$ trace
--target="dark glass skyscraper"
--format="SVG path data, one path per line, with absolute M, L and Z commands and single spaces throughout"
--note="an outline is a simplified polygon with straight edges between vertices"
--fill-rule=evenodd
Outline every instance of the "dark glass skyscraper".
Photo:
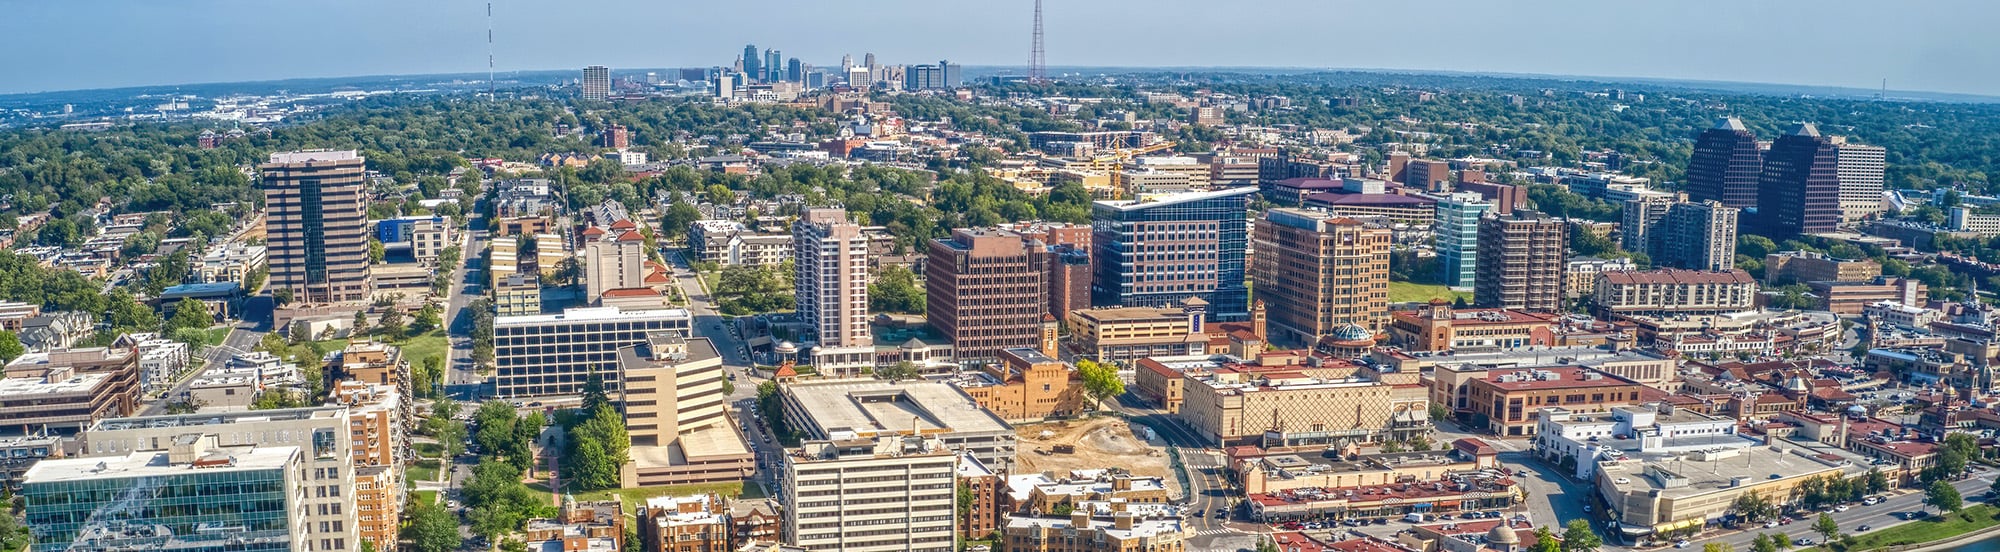
M 1704 131 L 1698 136 L 1687 170 L 1687 191 L 1690 202 L 1717 201 L 1726 206 L 1740 209 L 1757 207 L 1759 203 L 1758 185 L 1762 161 L 1756 138 L 1736 118 L 1720 118 L 1714 127 Z
M 1093 206 L 1093 242 L 1096 276 L 1092 286 L 1093 303 L 1104 305 L 1173 307 L 1181 304 L 1189 297 L 1199 297 L 1209 302 L 1211 318 L 1222 321 L 1247 320 L 1250 314 L 1245 262 L 1249 236 L 1249 203 L 1259 189 L 1252 186 L 1213 191 L 1180 194 L 1139 201 L 1098 201 Z
M 1766 237 L 1780 240 L 1801 234 L 1834 231 L 1841 220 L 1838 147 L 1809 123 L 1801 123 L 1790 132 L 1774 141 L 1770 150 L 1765 156 L 1759 181 L 1758 217 Z
M 744 52 L 742 58 L 742 68 L 744 73 L 755 78 L 761 78 L 763 74 L 762 69 L 762 59 L 758 48 L 753 44 L 749 44 L 744 47 Z

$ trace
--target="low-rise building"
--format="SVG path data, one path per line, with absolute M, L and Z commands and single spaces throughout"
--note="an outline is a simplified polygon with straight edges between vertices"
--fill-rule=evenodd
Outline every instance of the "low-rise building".
M 1065 509 L 1074 510 L 1085 509 L 1084 504 L 1099 503 L 1146 504 L 1164 505 L 1172 500 L 1165 480 L 1160 477 L 1139 476 L 1111 469 L 1072 470 L 1058 477 L 1043 473 L 1007 476 L 1007 497 L 1000 510 L 1011 513 L 1033 516 L 1052 514 Z
M 1116 512 L 1104 520 L 1085 512 L 1077 512 L 1066 518 L 1036 517 L 1011 517 L 1001 533 L 1006 550 L 1030 552 L 1183 552 L 1187 549 L 1186 541 L 1194 536 L 1194 531 L 1177 516 L 1142 516 L 1129 512 Z
M 727 507 L 719 496 L 711 494 L 650 498 L 638 514 L 638 536 L 641 550 L 648 552 L 731 552 L 731 537 Z
M 1876 324 L 1910 330 L 1928 330 L 1933 323 L 1945 320 L 1944 312 L 1938 310 L 1906 304 L 1896 301 L 1878 301 L 1863 307 L 1862 315 Z
M 1035 349 L 1014 348 L 1001 350 L 998 364 L 986 364 L 982 371 L 961 373 L 949 381 L 982 407 L 1010 423 L 1043 420 L 1051 417 L 1075 415 L 1084 407 L 1084 390 L 1071 367 Z
M 1362 486 L 1383 486 L 1405 481 L 1436 481 L 1453 473 L 1470 472 L 1498 467 L 1497 450 L 1478 439 L 1460 439 L 1442 450 L 1386 453 L 1352 456 L 1338 448 L 1319 453 L 1294 453 L 1268 454 L 1259 448 L 1232 454 L 1232 467 L 1245 494 L 1266 494 L 1289 490 L 1315 489 L 1339 489 Z
M 1077 310 L 1069 313 L 1068 318 L 1073 346 L 1082 354 L 1094 358 L 1097 362 L 1118 363 L 1129 362 L 1146 357 L 1191 355 L 1205 352 L 1209 340 L 1203 329 L 1206 301 L 1192 297 L 1182 308 L 1152 307 L 1114 307 Z
M 1219 445 L 1261 441 L 1267 446 L 1364 442 L 1403 439 L 1429 431 L 1428 396 L 1416 373 L 1388 372 L 1329 357 L 1311 356 L 1292 364 L 1229 365 L 1204 374 L 1184 373 L 1183 399 L 1177 415 L 1205 440 Z
M 5 425 L 25 435 L 48 434 L 74 435 L 100 420 L 130 415 L 138 407 L 139 389 L 135 357 L 130 350 L 90 348 L 46 353 L 27 353 L 8 363 L 4 378 L 0 378 L 0 420 L 6 420 Z
M 1577 414 L 1560 407 L 1544 407 L 1540 412 L 1532 448 L 1538 457 L 1572 470 L 1579 480 L 1590 480 L 1594 475 L 1597 462 L 1637 454 L 1682 452 L 1728 448 L 1749 448 L 1758 442 L 1738 434 L 1736 420 L 1675 408 L 1669 403 L 1650 403 L 1641 405 L 1614 407 L 1605 415 Z
M 960 455 L 955 475 L 956 485 L 968 491 L 970 495 L 969 504 L 962 507 L 962 517 L 957 520 L 960 537 L 967 539 L 981 539 L 996 532 L 1002 517 L 1000 500 L 1001 476 L 968 455 Z
M 626 521 L 622 501 L 614 495 L 611 500 L 579 502 L 572 496 L 565 496 L 555 518 L 534 518 L 526 521 L 521 532 L 528 549 L 532 551 L 593 552 L 617 552 L 624 550 L 625 526 Z
M 1920 304 L 1928 298 L 1928 287 L 1920 281 L 1910 278 L 1879 277 L 1872 280 L 1858 281 L 1814 281 L 1806 283 L 1816 301 L 1816 308 L 1842 315 L 1862 315 L 1868 305 L 1891 300 L 1908 305 Z
M 1469 427 L 1479 428 L 1500 436 L 1533 436 L 1538 428 L 1539 412 L 1546 406 L 1564 406 L 1575 412 L 1602 412 L 1614 407 L 1641 403 L 1646 388 L 1638 382 L 1585 367 L 1550 367 L 1478 371 L 1476 376 L 1464 382 Z
M 1870 259 L 1842 259 L 1811 251 L 1785 251 L 1769 254 L 1764 258 L 1765 280 L 1774 284 L 1821 281 L 1866 281 L 1882 275 L 1880 264 Z
M 267 258 L 267 246 L 233 242 L 220 247 L 212 248 L 205 252 L 195 265 L 193 271 L 193 283 L 245 282 L 247 275 L 257 268 L 264 266 Z
M 1601 317 L 1611 318 L 1633 315 L 1698 315 L 1743 311 L 1756 307 L 1757 282 L 1745 271 L 1733 269 L 1728 271 L 1701 271 L 1678 269 L 1661 269 L 1649 271 L 1606 272 L 1599 275 L 1592 294 L 1594 307 Z
M 1573 299 L 1593 296 L 1597 278 L 1601 273 L 1637 270 L 1637 265 L 1629 258 L 1606 259 L 1580 256 L 1570 258 L 1565 265 L 1565 284 L 1564 291 L 1567 297 Z
M 754 233 L 740 223 L 724 220 L 701 220 L 692 222 L 688 230 L 688 242 L 690 251 L 697 261 L 715 263 L 721 266 L 777 266 L 793 257 L 793 237 L 790 233 L 770 234 Z
M 1453 309 L 1439 298 L 1422 309 L 1390 312 L 1390 342 L 1409 350 L 1424 351 L 1516 349 L 1526 347 L 1546 347 L 1554 345 L 1556 337 L 1554 329 L 1561 315 L 1503 309 Z
M 1736 498 L 1752 492 L 1777 502 L 1787 499 L 1802 482 L 1829 475 L 1849 477 L 1865 473 L 1867 461 L 1851 453 L 1830 447 L 1810 447 L 1788 442 L 1776 446 L 1630 455 L 1622 459 L 1599 462 L 1594 484 L 1599 498 L 1607 507 L 1615 529 L 1629 539 L 1690 529 L 1698 530 L 1730 514 Z

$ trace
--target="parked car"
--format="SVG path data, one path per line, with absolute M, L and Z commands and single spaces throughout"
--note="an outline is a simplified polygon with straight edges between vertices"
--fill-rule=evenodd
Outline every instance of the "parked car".
M 1872 529 L 1872 527 L 1868 525 L 1862 525 L 1856 528 L 1856 532 L 1864 532 L 1868 531 Z

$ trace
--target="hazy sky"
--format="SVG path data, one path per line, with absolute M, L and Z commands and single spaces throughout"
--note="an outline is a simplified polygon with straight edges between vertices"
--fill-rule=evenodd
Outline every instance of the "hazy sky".
M 2000 11 L 1995 1 L 1717 0 L 1372 0 L 1045 0 L 1046 37 L 1049 65 L 1329 67 L 1475 71 L 1720 80 L 1874 88 L 1886 77 L 1890 88 L 2000 95 L 2000 35 L 1990 30 Z M 0 93 L 283 78 L 484 71 L 486 63 L 484 1 L 458 0 L 0 0 Z M 598 63 L 617 68 L 729 64 L 749 42 L 824 66 L 837 64 L 842 53 L 875 52 L 882 63 L 918 63 L 944 59 L 972 65 L 1026 65 L 1032 0 L 572 0 L 496 0 L 494 6 L 499 70 L 563 69 Z

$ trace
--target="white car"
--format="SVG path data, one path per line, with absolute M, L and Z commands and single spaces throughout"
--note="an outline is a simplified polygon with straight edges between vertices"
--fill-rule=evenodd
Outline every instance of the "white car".
M 1676 542 L 1674 546 L 1677 548 L 1687 548 L 1691 545 L 1690 541 L 1684 539 Z
M 1847 511 L 1851 508 L 1846 505 L 1838 505 L 1833 509 L 1837 512 L 1843 512 Z

